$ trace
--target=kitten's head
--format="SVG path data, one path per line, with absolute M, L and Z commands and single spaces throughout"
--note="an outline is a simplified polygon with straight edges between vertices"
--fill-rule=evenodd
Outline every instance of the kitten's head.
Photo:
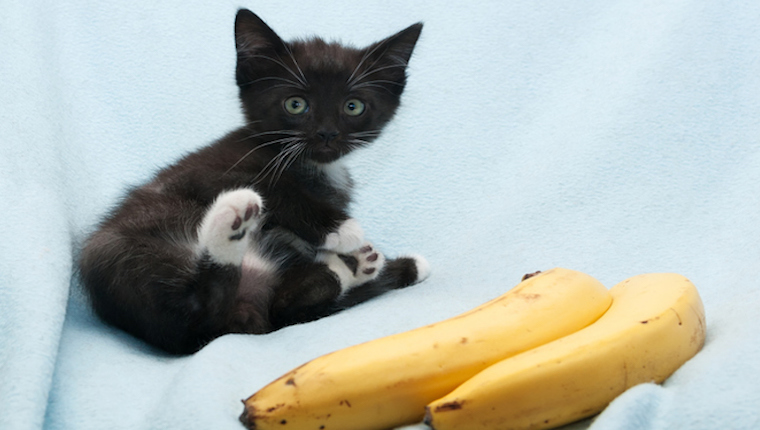
M 330 163 L 358 147 L 371 143 L 394 114 L 406 83 L 406 66 L 422 28 L 419 23 L 364 49 L 357 49 L 323 41 L 318 38 L 302 41 L 285 42 L 257 16 L 248 10 L 243 9 L 238 12 L 235 25 L 237 56 L 237 81 L 246 118 L 256 131 L 263 133 L 293 157 L 304 157 L 318 163 Z

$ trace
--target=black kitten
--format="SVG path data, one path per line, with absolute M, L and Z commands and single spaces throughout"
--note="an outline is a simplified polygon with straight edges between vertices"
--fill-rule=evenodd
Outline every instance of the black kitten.
M 365 49 L 355 49 L 317 39 L 285 43 L 252 11 L 239 10 L 235 25 L 237 56 L 236 76 L 247 125 L 158 173 L 152 181 L 131 191 L 121 205 L 105 220 L 83 247 L 79 268 L 96 313 L 105 320 L 171 353 L 191 353 L 224 333 L 266 333 L 291 324 L 315 320 L 393 289 L 412 285 L 427 276 L 427 264 L 421 256 L 388 260 L 364 240 L 360 225 L 347 214 L 352 181 L 339 159 L 355 149 L 370 144 L 393 116 L 406 82 L 406 66 L 423 25 L 417 24 Z

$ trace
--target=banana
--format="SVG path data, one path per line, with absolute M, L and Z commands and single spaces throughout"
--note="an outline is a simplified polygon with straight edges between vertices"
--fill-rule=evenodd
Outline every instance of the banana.
M 449 392 L 464 381 L 495 362 L 567 335 L 591 324 L 607 310 L 612 301 L 607 289 L 595 279 L 582 273 L 560 268 L 556 268 L 531 277 L 503 295 L 459 316 L 434 324 L 343 349 L 315 359 L 293 370 L 266 386 L 244 401 L 245 409 L 240 419 L 249 429 L 308 430 L 362 430 L 383 429 L 421 421 L 425 412 L 425 404 Z
M 703 305 L 694 284 L 679 274 L 644 274 L 626 280 L 610 289 L 613 300 L 612 306 L 598 321 L 582 330 L 494 364 L 467 381 L 450 393 L 428 405 L 425 422 L 436 430 L 467 429 L 540 429 L 557 427 L 598 413 L 617 396 L 631 386 L 650 381 L 660 383 L 700 350 L 705 340 L 705 318 Z

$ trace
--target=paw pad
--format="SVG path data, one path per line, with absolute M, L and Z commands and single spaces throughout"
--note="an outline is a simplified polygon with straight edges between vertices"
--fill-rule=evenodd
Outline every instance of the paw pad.
M 247 242 L 242 240 L 248 231 L 257 226 L 262 205 L 262 198 L 251 189 L 243 188 L 220 194 L 208 210 L 199 229 L 199 244 L 201 248 L 207 250 L 216 261 L 225 264 L 240 264 L 247 248 Z
M 385 259 L 382 253 L 379 252 L 374 249 L 371 244 L 366 244 L 362 246 L 355 252 L 351 254 L 357 261 L 357 267 L 355 273 L 356 281 L 357 281 L 356 285 L 366 282 L 375 278 L 379 273 L 385 263 Z

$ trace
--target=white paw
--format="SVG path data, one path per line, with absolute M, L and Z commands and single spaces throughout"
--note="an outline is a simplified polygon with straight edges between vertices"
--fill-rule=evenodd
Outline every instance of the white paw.
M 431 269 L 430 265 L 426 259 L 423 256 L 416 254 L 406 256 L 414 260 L 417 272 L 417 278 L 416 282 L 420 282 L 424 280 L 429 277 L 431 273 Z
M 374 279 L 379 275 L 385 264 L 385 258 L 383 254 L 373 248 L 371 244 L 366 243 L 351 254 L 342 256 L 333 252 L 322 252 L 318 255 L 317 260 L 322 262 L 339 277 L 341 285 L 341 291 L 344 293 L 352 288 L 365 283 Z M 352 258 L 356 260 L 356 264 L 349 264 L 342 258 Z
M 364 243 L 364 233 L 358 221 L 353 218 L 346 219 L 339 227 L 337 231 L 329 233 L 326 237 L 322 249 L 340 254 L 349 254 L 359 249 Z
M 256 227 L 260 218 L 263 206 L 261 197 L 251 189 L 243 188 L 221 193 L 207 211 L 200 225 L 198 233 L 199 245 L 202 251 L 208 251 L 212 258 L 218 263 L 240 265 L 249 247 L 249 241 L 245 239 L 248 232 Z
M 373 248 L 371 244 L 366 243 L 356 251 L 351 254 L 358 262 L 357 267 L 354 273 L 355 284 L 354 286 L 359 285 L 374 279 L 378 276 L 385 264 L 385 258 L 383 254 Z

